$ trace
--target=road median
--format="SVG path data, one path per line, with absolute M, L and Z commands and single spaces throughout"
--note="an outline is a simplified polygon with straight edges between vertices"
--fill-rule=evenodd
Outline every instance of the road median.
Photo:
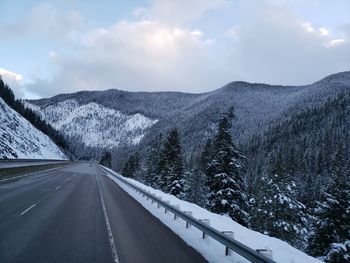
M 67 162 L 56 163 L 39 165 L 32 165 L 16 167 L 2 168 L 0 170 L 0 183 L 8 181 L 13 179 L 14 180 L 23 176 L 31 173 L 44 171 L 47 170 L 61 167 L 72 163 L 67 161 Z

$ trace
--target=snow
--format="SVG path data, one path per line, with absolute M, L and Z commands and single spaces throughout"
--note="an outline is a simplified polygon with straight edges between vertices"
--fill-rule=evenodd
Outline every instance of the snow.
M 94 102 L 82 105 L 73 99 L 69 99 L 58 103 L 49 105 L 41 108 L 33 104 L 26 102 L 26 106 L 41 114 L 41 116 L 55 128 L 61 131 L 68 136 L 76 136 L 80 138 L 85 145 L 94 147 L 113 148 L 123 145 L 135 145 L 139 144 L 144 135 L 146 130 L 155 124 L 159 120 L 154 120 L 146 117 L 139 113 L 131 115 L 126 115 L 114 109 L 108 108 Z
M 33 126 L 32 124 L 11 108 L 0 98 L 0 159 L 6 158 L 37 159 L 68 159 L 64 154 L 51 139 Z
M 159 197 L 164 201 L 169 201 L 171 205 L 178 206 L 181 211 L 192 211 L 194 217 L 198 219 L 209 219 L 210 225 L 220 231 L 233 231 L 235 239 L 253 249 L 267 249 L 272 250 L 273 256 L 273 260 L 280 263 L 320 263 L 320 261 L 291 246 L 287 243 L 276 238 L 271 237 L 249 229 L 240 225 L 227 216 L 212 213 L 194 204 L 179 199 L 173 196 L 152 188 L 132 179 L 122 177 L 127 181 Z M 127 192 L 139 202 L 156 217 L 182 238 L 188 244 L 193 247 L 198 251 L 210 262 L 230 263 L 249 262 L 233 252 L 231 256 L 224 256 L 224 246 L 211 238 L 202 239 L 202 233 L 192 226 L 190 229 L 185 228 L 185 223 L 180 218 L 175 221 L 170 213 L 165 214 L 163 209 L 156 208 L 157 206 L 131 190 L 127 185 L 117 179 L 122 176 L 107 168 L 106 169 L 111 173 L 106 175 L 123 188 Z

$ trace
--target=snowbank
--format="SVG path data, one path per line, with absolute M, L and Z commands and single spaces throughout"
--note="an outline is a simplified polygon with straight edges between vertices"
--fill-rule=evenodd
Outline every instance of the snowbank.
M 236 240 L 254 249 L 262 249 L 267 248 L 273 251 L 273 260 L 279 263 L 320 263 L 320 261 L 291 246 L 287 243 L 276 238 L 265 235 L 242 226 L 234 221 L 229 217 L 212 213 L 194 204 L 179 199 L 173 196 L 154 189 L 135 180 L 122 177 L 131 183 L 159 197 L 164 201 L 169 201 L 171 205 L 179 205 L 180 211 L 192 211 L 195 218 L 200 219 L 209 219 L 211 226 L 220 231 L 233 231 Z M 117 179 L 120 175 L 107 168 L 111 173 L 106 175 L 117 183 L 127 192 L 139 202 L 148 210 L 184 240 L 188 244 L 193 247 L 198 251 L 210 262 L 230 263 L 247 262 L 247 260 L 232 252 L 230 256 L 224 256 L 224 246 L 211 238 L 202 239 L 202 233 L 194 227 L 187 229 L 183 220 L 179 219 L 174 221 L 173 215 L 169 213 L 165 214 L 163 209 L 157 208 L 157 205 L 152 203 L 133 191 L 128 186 Z

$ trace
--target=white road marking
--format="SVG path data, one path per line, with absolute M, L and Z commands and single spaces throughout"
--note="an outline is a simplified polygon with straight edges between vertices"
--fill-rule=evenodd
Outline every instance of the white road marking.
M 62 185 L 58 185 L 56 188 L 57 191 L 61 186 Z
M 101 201 L 104 215 L 106 226 L 108 236 L 111 249 L 112 256 L 113 260 L 115 263 L 119 263 L 118 255 L 117 252 L 113 236 L 109 221 L 104 201 L 102 194 L 98 177 L 96 174 L 96 178 L 99 190 L 100 196 Z
M 22 216 L 23 215 L 36 206 L 35 202 L 34 204 L 29 207 L 19 214 Z

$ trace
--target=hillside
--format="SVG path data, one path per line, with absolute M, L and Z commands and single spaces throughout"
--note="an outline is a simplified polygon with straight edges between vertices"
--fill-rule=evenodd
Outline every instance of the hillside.
M 22 117 L 22 116 L 12 109 L 0 98 L 0 159 L 9 158 L 22 158 L 45 159 L 65 159 L 67 158 L 61 150 L 45 135 L 37 129 L 30 123 Z
M 142 149 L 149 145 L 152 138 L 159 133 L 166 133 L 172 126 L 177 126 L 182 136 L 184 149 L 187 157 L 200 151 L 202 146 L 213 133 L 215 124 L 221 115 L 231 106 L 235 107 L 237 117 L 234 123 L 233 132 L 238 143 L 243 144 L 249 141 L 253 135 L 263 134 L 272 126 L 291 114 L 309 108 L 316 107 L 341 92 L 350 88 L 350 72 L 341 72 L 327 77 L 311 85 L 299 86 L 273 86 L 265 84 L 254 84 L 243 82 L 233 82 L 215 91 L 199 94 L 193 94 L 173 92 L 127 92 L 118 90 L 94 91 L 86 91 L 69 94 L 63 94 L 50 98 L 30 101 L 26 104 L 41 113 L 43 118 L 56 127 L 69 135 L 74 134 L 89 146 L 91 141 L 83 127 L 95 123 L 96 116 L 92 114 L 84 115 L 84 114 L 66 118 L 65 113 L 69 112 L 68 116 L 71 116 L 72 104 L 74 109 L 94 103 L 95 108 L 94 112 L 98 115 L 105 111 L 113 110 L 125 116 L 121 118 L 132 118 L 136 114 L 141 114 L 148 124 L 131 131 L 134 139 L 127 141 L 123 144 L 118 143 L 129 131 L 123 131 L 120 138 L 113 133 L 122 128 L 122 123 L 114 118 L 105 120 L 104 124 L 98 126 L 94 125 L 94 134 L 101 138 L 100 142 L 110 139 L 116 143 L 101 143 L 96 145 L 110 148 L 126 146 L 131 146 Z M 138 145 L 135 138 L 143 138 Z M 65 118 L 64 125 L 61 124 L 61 118 Z
M 84 145 L 92 147 L 98 147 L 112 149 L 122 145 L 133 145 L 138 144 L 144 135 L 144 131 L 157 122 L 140 114 L 125 115 L 118 111 L 93 102 L 81 105 L 74 99 L 70 99 L 50 105 L 42 109 L 29 104 L 26 104 L 40 114 L 43 119 L 49 123 L 56 129 L 61 131 L 68 136 L 80 139 Z

